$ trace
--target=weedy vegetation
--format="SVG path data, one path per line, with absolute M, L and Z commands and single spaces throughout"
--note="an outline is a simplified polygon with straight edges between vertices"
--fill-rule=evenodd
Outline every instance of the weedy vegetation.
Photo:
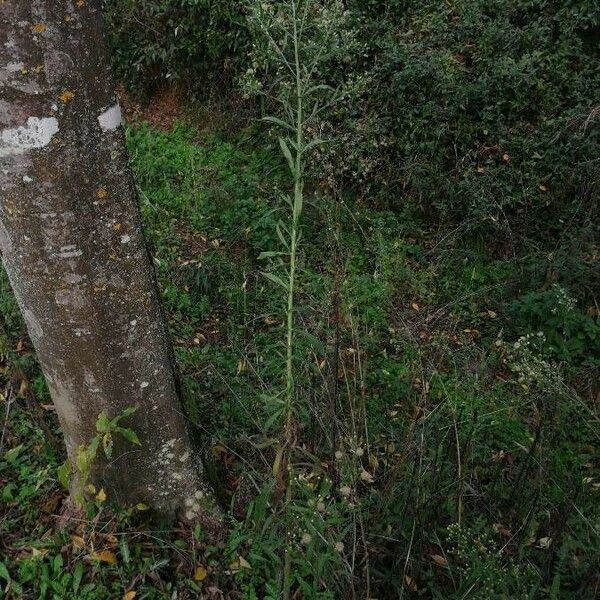
M 600 593 L 600 446 L 598 368 L 600 364 L 598 161 L 600 146 L 597 103 L 599 10 L 594 2 L 460 1 L 454 3 L 296 0 L 254 3 L 155 0 L 106 3 L 117 67 L 131 89 L 143 97 L 173 79 L 192 105 L 170 130 L 155 130 L 138 115 L 126 129 L 145 227 L 185 388 L 186 413 L 195 432 L 205 440 L 227 526 L 217 536 L 203 524 L 156 529 L 147 506 L 111 508 L 103 490 L 87 490 L 89 515 L 82 522 L 59 517 L 65 496 L 57 471 L 64 458 L 49 396 L 4 275 L 0 287 L 2 378 L 0 458 L 0 583 L 7 598 L 144 599 L 215 597 L 272 598 L 593 599 Z M 135 436 L 106 415 L 100 417 L 95 450 L 105 452 L 111 435 Z M 233 107 L 244 103 L 244 126 L 204 92 L 218 88 Z M 214 109 L 219 119 L 203 120 Z

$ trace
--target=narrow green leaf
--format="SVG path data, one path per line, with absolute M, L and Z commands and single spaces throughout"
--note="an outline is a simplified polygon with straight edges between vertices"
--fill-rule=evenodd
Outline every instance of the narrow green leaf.
M 325 90 L 328 91 L 334 90 L 334 88 L 326 84 L 320 84 L 313 86 L 307 90 L 306 91 L 304 95 L 308 96 L 317 91 Z
M 73 579 L 73 590 L 75 594 L 77 594 L 84 574 L 84 570 L 83 563 L 79 562 L 74 566 Z
M 124 563 L 127 564 L 130 562 L 130 551 L 128 543 L 126 539 L 126 536 L 122 535 L 119 540 L 120 554 Z
M 102 411 L 98 416 L 96 423 L 96 430 L 100 433 L 107 433 L 110 429 L 111 423 L 106 412 Z
M 269 122 L 280 126 L 291 131 L 295 131 L 293 126 L 286 122 L 281 119 L 274 116 L 266 116 L 262 118 L 262 121 Z
M 274 283 L 281 286 L 282 287 L 286 290 L 288 289 L 287 284 L 278 276 L 271 273 L 265 272 L 261 272 L 261 274 Z
M 142 445 L 137 435 L 133 430 L 125 428 L 119 427 L 118 426 L 117 430 L 125 439 L 137 445 Z
M 279 256 L 287 254 L 287 253 L 279 251 L 264 251 L 266 252 L 261 252 L 258 257 L 258 260 L 262 260 L 266 258 L 270 258 L 272 257 Z
M 12 462 L 16 459 L 23 449 L 24 448 L 24 444 L 20 444 L 12 448 L 5 452 L 4 457 L 7 462 Z
M 276 226 L 276 232 L 280 240 L 284 246 L 285 248 L 289 249 L 289 243 L 285 236 L 285 234 L 287 234 L 289 239 L 289 232 L 285 226 L 281 221 L 279 221 Z
M 288 162 L 289 167 L 292 173 L 295 174 L 295 167 L 293 158 L 290 150 L 287 143 L 284 138 L 279 138 L 280 146 L 284 155 Z
M 136 406 L 132 406 L 125 408 L 122 412 L 120 416 L 122 418 L 129 416 L 133 414 L 137 411 L 138 407 Z
M 312 140 L 303 147 L 303 153 L 307 152 L 312 148 L 320 144 L 326 143 L 325 142 L 325 141 L 321 139 L 315 139 L 313 140 Z
M 266 430 L 270 429 L 273 424 L 280 418 L 282 414 L 284 409 L 282 407 L 282 409 L 275 412 L 267 419 L 264 425 L 264 429 Z

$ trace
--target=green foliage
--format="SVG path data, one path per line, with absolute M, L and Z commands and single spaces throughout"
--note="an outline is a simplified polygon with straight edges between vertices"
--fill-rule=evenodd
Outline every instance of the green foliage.
M 126 440 L 133 444 L 140 445 L 139 436 L 131 429 L 120 426 L 120 421 L 136 412 L 137 407 L 128 407 L 110 420 L 106 412 L 102 411 L 99 415 L 96 422 L 96 434 L 87 445 L 80 445 L 76 450 L 75 463 L 76 469 L 76 484 L 73 492 L 75 501 L 83 507 L 85 503 L 85 493 L 91 494 L 100 504 L 107 499 L 104 490 L 97 491 L 95 486 L 89 482 L 94 464 L 97 459 L 98 450 L 101 446 L 105 457 L 109 460 L 112 456 L 113 444 L 113 435 L 117 433 Z M 66 488 L 70 487 L 71 474 L 73 467 L 69 458 L 57 468 L 58 481 Z
M 232 140 L 179 125 L 172 131 L 158 132 L 144 125 L 129 130 L 130 148 L 140 187 L 141 204 L 179 363 L 188 389 L 187 412 L 193 424 L 212 433 L 217 472 L 227 484 L 234 518 L 223 550 L 210 550 L 210 584 L 258 598 L 278 597 L 286 536 L 281 534 L 283 522 L 293 544 L 290 584 L 307 598 L 326 598 L 363 590 L 367 560 L 372 597 L 413 594 L 450 599 L 463 597 L 473 584 L 513 598 L 539 588 L 541 594 L 569 597 L 593 579 L 600 542 L 592 526 L 598 517 L 597 416 L 585 391 L 591 376 L 584 357 L 593 355 L 593 339 L 572 355 L 554 353 L 536 335 L 542 328 L 549 340 L 554 329 L 565 343 L 592 319 L 567 292 L 569 311 L 551 312 L 564 295 L 553 286 L 523 302 L 536 282 L 509 257 L 498 257 L 478 238 L 434 236 L 415 211 L 377 210 L 348 196 L 343 203 L 306 202 L 296 323 L 299 364 L 294 499 L 288 515 L 282 510 L 280 480 L 272 475 L 277 456 L 278 406 L 272 394 L 281 387 L 283 296 L 259 273 L 277 250 L 278 196 L 286 168 L 278 147 L 247 131 Z M 117 524 L 116 564 L 89 561 L 90 548 L 70 550 L 58 577 L 53 560 L 69 540 L 43 538 L 43 502 L 59 486 L 53 476 L 60 461 L 44 446 L 42 434 L 22 407 L 20 399 L 9 415 L 10 447 L 0 457 L 3 508 L 11 514 L 2 537 L 13 550 L 5 564 L 14 588 L 39 592 L 42 580 L 59 597 L 101 599 L 121 596 L 134 577 L 146 598 L 160 598 L 204 588 L 190 576 L 198 539 L 136 543 L 130 520 L 146 514 L 135 510 Z M 36 373 L 29 353 L 13 351 L 22 327 L 17 319 L 4 345 L 20 366 Z M 100 415 L 96 453 L 103 453 L 103 435 L 122 425 Z M 14 558 L 32 539 L 44 554 Z M 340 315 L 334 315 L 336 275 L 339 279 Z M 459 521 L 464 543 L 447 527 Z M 190 561 L 173 573 L 181 552 Z M 78 565 L 83 563 L 83 576 L 75 593 Z M 334 422 L 338 427 L 335 449 L 331 444 Z M 518 341 L 532 329 L 532 342 Z M 12 304 L 6 296 L 0 304 L 10 311 Z M 23 524 L 32 538 L 23 541 Z M 40 386 L 38 400 L 48 402 Z
M 476 523 L 473 528 L 462 528 L 452 524 L 447 530 L 448 555 L 451 560 L 448 570 L 455 579 L 455 597 L 466 596 L 475 600 L 484 600 L 504 597 L 527 600 L 535 586 L 535 571 L 530 565 L 521 566 L 511 561 L 503 562 L 497 543 L 492 535 L 478 532 Z
M 598 176 L 598 7 L 592 2 L 360 0 L 300 3 L 314 8 L 304 62 L 326 47 L 310 76 L 327 86 L 315 88 L 307 134 L 313 138 L 302 205 L 302 241 L 293 311 L 295 392 L 292 460 L 287 464 L 279 440 L 284 404 L 281 392 L 289 236 L 285 199 L 289 177 L 298 174 L 289 110 L 296 91 L 279 55 L 256 22 L 257 12 L 288 58 L 294 38 L 280 17 L 285 4 L 265 2 L 246 11 L 235 2 L 107 2 L 116 64 L 130 88 L 150 92 L 168 78 L 201 94 L 214 84 L 222 91 L 236 78 L 245 93 L 262 95 L 261 114 L 270 131 L 199 132 L 184 122 L 165 132 L 142 125 L 127 130 L 144 219 L 178 360 L 187 386 L 186 411 L 191 423 L 212 436 L 211 452 L 231 502 L 231 522 L 223 549 L 204 549 L 203 563 L 211 562 L 210 584 L 247 598 L 278 598 L 287 549 L 293 593 L 304 597 L 591 598 L 597 585 L 599 457 L 596 371 L 599 363 Z M 58 487 L 53 477 L 58 461 L 25 411 L 21 397 L 9 419 L 10 449 L 0 456 L 1 501 L 11 512 L 0 538 L 13 553 L 0 564 L 0 580 L 49 597 L 119 598 L 132 580 L 140 581 L 140 598 L 204 593 L 189 573 L 204 542 L 201 535 L 137 544 L 127 521 L 119 521 L 118 564 L 90 563 L 86 551 L 64 552 L 65 539 L 42 538 L 40 499 Z M 14 349 L 23 326 L 4 278 L 0 293 L 3 322 L 2 350 L 8 363 L 30 374 L 36 400 L 47 402 L 47 394 L 30 353 Z M 23 548 L 22 523 L 47 553 L 13 560 Z M 110 448 L 111 420 L 100 419 L 94 453 Z M 286 501 L 286 472 L 293 476 L 293 501 Z M 334 33 L 325 39 L 321 33 L 334 23 Z
M 491 216 L 503 223 L 503 211 L 526 210 L 533 220 L 577 202 L 575 195 L 590 203 L 586 182 L 593 178 L 595 166 L 587 162 L 598 150 L 598 130 L 595 121 L 593 91 L 597 84 L 597 49 L 589 43 L 600 18 L 596 4 L 584 1 L 568 6 L 558 2 L 542 4 L 519 0 L 502 1 L 461 2 L 445 5 L 435 2 L 380 3 L 390 6 L 388 19 L 356 17 L 364 48 L 360 63 L 349 70 L 351 85 L 347 103 L 340 108 L 338 125 L 353 127 L 343 137 L 345 162 L 338 163 L 373 193 L 385 193 L 385 186 L 404 190 L 394 202 L 419 200 L 427 208 L 440 208 L 448 216 L 483 218 L 492 226 Z M 353 76 L 366 55 L 371 66 Z
M 521 335 L 540 332 L 544 335 L 544 343 L 542 349 L 561 360 L 571 364 L 585 364 L 591 367 L 600 366 L 600 318 L 585 313 L 578 308 L 575 299 L 571 297 L 565 289 L 555 284 L 546 290 L 539 292 L 530 292 L 512 303 L 511 310 L 517 330 Z
M 113 62 L 119 75 L 124 79 L 132 90 L 148 93 L 170 81 L 198 93 L 206 89 L 209 82 L 213 82 L 221 88 L 229 86 L 240 62 L 244 57 L 249 41 L 244 15 L 244 2 L 229 0 L 104 0 L 104 12 L 107 25 L 111 34 Z

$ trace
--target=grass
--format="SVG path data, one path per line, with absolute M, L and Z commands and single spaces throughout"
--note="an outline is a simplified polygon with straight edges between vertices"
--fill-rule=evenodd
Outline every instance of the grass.
M 0 473 L 0 582 L 7 598 L 135 599 L 217 597 L 217 590 L 249 599 L 279 597 L 286 535 L 293 541 L 291 587 L 300 598 L 368 597 L 487 598 L 594 598 L 599 589 L 600 459 L 594 377 L 600 353 L 593 332 L 599 321 L 562 281 L 540 298 L 536 263 L 515 264 L 468 230 L 435 232 L 415 213 L 375 210 L 352 198 L 335 201 L 315 194 L 305 205 L 303 250 L 298 257 L 295 369 L 297 393 L 298 441 L 293 450 L 294 496 L 287 519 L 281 505 L 286 486 L 273 474 L 278 434 L 273 394 L 284 382 L 286 298 L 259 273 L 266 267 L 258 254 L 277 250 L 278 194 L 286 189 L 285 165 L 277 147 L 251 129 L 232 134 L 201 133 L 181 123 L 169 131 L 157 131 L 144 124 L 129 128 L 129 141 L 147 234 L 152 247 L 166 313 L 188 393 L 188 416 L 208 438 L 229 507 L 229 527 L 223 539 L 212 539 L 202 527 L 161 530 L 148 526 L 145 511 L 125 508 L 113 514 L 100 502 L 89 522 L 68 522 L 65 529 L 55 527 L 64 495 L 55 476 L 62 452 L 49 399 L 5 278 L 0 293 L 3 330 Z

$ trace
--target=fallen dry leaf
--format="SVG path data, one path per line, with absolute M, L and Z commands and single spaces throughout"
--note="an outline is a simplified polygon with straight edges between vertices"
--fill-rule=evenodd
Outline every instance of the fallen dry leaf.
M 76 535 L 71 535 L 70 538 L 73 545 L 77 547 L 82 548 L 86 546 L 84 539 L 80 536 Z
M 92 560 L 97 560 L 101 562 L 105 562 L 111 564 L 116 564 L 117 560 L 115 554 L 107 549 L 102 551 L 94 552 L 89 555 Z
M 430 555 L 433 561 L 439 566 L 447 566 L 447 561 L 445 557 L 441 555 L 433 554 L 435 555 Z

